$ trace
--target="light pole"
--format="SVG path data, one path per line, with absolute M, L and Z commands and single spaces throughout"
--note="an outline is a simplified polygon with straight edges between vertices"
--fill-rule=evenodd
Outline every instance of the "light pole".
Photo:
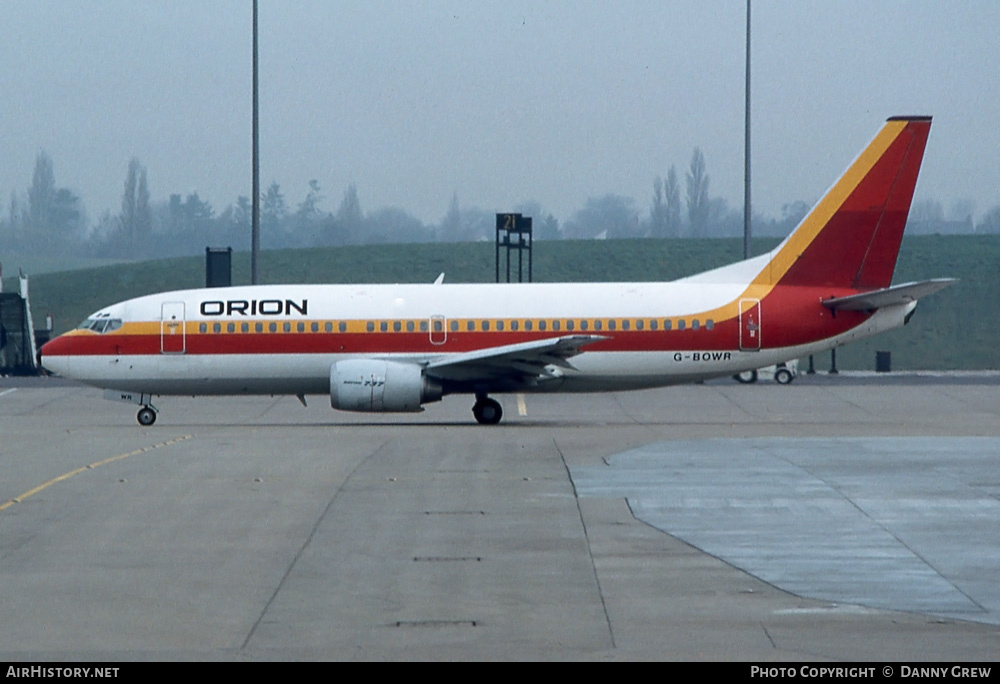
M 258 95 L 258 36 L 257 13 L 257 0 L 253 0 L 253 23 L 252 112 L 252 225 L 251 246 L 251 284 L 255 285 L 259 284 L 259 267 L 258 260 L 260 244 L 260 213 L 259 144 Z
M 751 160 L 750 117 L 751 59 L 750 44 L 751 16 L 751 1 L 747 0 L 746 7 L 746 56 L 745 79 L 745 189 L 744 212 L 744 259 L 748 259 L 750 255 L 751 223 Z

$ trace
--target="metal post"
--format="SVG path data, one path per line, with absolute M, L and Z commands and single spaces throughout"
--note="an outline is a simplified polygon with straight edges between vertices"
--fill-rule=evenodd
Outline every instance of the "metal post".
M 34 369 L 37 364 L 37 351 L 32 317 L 30 308 L 28 276 L 22 272 L 19 274 L 20 282 L 20 295 L 24 302 L 25 321 L 28 340 L 27 347 L 30 351 L 29 368 Z
M 533 264 L 532 260 L 533 248 L 533 231 L 530 238 L 528 253 L 528 283 L 533 282 Z
M 506 282 L 509 283 L 511 282 L 510 273 L 510 269 L 511 265 L 510 261 L 511 236 L 510 232 L 507 232 L 504 237 L 504 244 L 506 248 Z
M 259 167 L 259 128 L 258 105 L 258 39 L 257 0 L 253 0 L 253 44 L 252 127 L 252 219 L 251 254 L 251 284 L 259 284 L 259 269 L 260 229 L 260 190 Z
M 750 44 L 751 18 L 751 1 L 747 0 L 746 15 L 746 57 L 745 80 L 745 190 L 744 213 L 744 259 L 748 259 L 750 255 L 751 225 L 751 153 L 750 120 L 751 58 Z
M 518 282 L 523 282 L 523 252 L 525 245 L 524 238 L 524 234 L 518 231 Z

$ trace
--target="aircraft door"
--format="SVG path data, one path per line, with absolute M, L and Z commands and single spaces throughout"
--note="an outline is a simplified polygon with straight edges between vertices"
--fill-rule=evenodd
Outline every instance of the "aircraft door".
M 740 349 L 744 351 L 757 351 L 761 349 L 760 299 L 742 299 L 739 304 L 740 310 Z
M 185 302 L 166 302 L 161 305 L 161 354 L 182 354 L 186 352 L 185 313 Z
M 430 343 L 434 345 L 442 345 L 446 342 L 447 338 L 446 320 L 444 316 L 439 315 L 435 315 L 430 317 L 429 337 Z

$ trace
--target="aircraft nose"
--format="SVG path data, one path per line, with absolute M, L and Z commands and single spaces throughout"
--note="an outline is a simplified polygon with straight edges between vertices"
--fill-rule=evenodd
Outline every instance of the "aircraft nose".
M 50 373 L 58 375 L 64 375 L 66 368 L 66 362 L 69 358 L 66 353 L 67 349 L 67 341 L 61 336 L 44 344 L 38 353 L 39 357 L 39 365 L 45 370 Z

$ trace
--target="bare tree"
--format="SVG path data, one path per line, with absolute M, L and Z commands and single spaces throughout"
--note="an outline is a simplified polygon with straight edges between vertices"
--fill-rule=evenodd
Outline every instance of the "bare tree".
M 681 230 L 681 209 L 680 190 L 679 183 L 675 166 L 671 164 L 664 186 L 664 198 L 666 219 L 665 220 L 665 235 L 668 237 L 679 237 Z
M 55 180 L 52 159 L 44 152 L 40 152 L 37 156 L 32 178 L 32 182 L 28 192 L 28 218 L 33 231 L 46 231 L 50 229 L 52 207 L 56 193 Z
M 69 189 L 56 187 L 52 160 L 46 153 L 40 152 L 36 159 L 36 163 L 29 192 L 28 220 L 30 229 L 28 240 L 29 246 L 47 252 L 64 252 L 81 237 L 84 220 L 82 207 L 79 197 Z
M 286 219 L 288 212 L 286 201 L 278 183 L 274 180 L 264 193 L 261 202 L 261 225 L 262 237 L 266 238 L 269 247 L 286 247 L 293 244 L 288 233 Z
M 658 238 L 662 238 L 666 236 L 666 205 L 663 198 L 663 179 L 658 175 L 654 180 L 654 190 L 653 201 L 650 210 L 650 231 L 651 237 Z
M 363 241 L 364 223 L 364 216 L 356 187 L 352 182 L 346 189 L 336 215 L 336 220 L 345 235 L 345 241 L 350 244 L 359 244 Z
M 709 199 L 708 194 L 709 178 L 707 174 L 704 156 L 700 149 L 695 147 L 689 170 L 686 177 L 687 183 L 687 203 L 690 231 L 691 235 L 702 235 L 706 233 L 709 210 Z
M 150 204 L 146 170 L 136 158 L 131 158 L 129 165 L 122 198 L 122 209 L 119 218 L 119 229 L 122 247 L 121 253 L 130 258 L 136 258 L 142 254 L 152 230 L 152 214 Z
M 461 240 L 463 231 L 461 212 L 457 192 L 454 192 L 447 212 L 441 223 L 438 235 L 438 241 L 454 241 Z

